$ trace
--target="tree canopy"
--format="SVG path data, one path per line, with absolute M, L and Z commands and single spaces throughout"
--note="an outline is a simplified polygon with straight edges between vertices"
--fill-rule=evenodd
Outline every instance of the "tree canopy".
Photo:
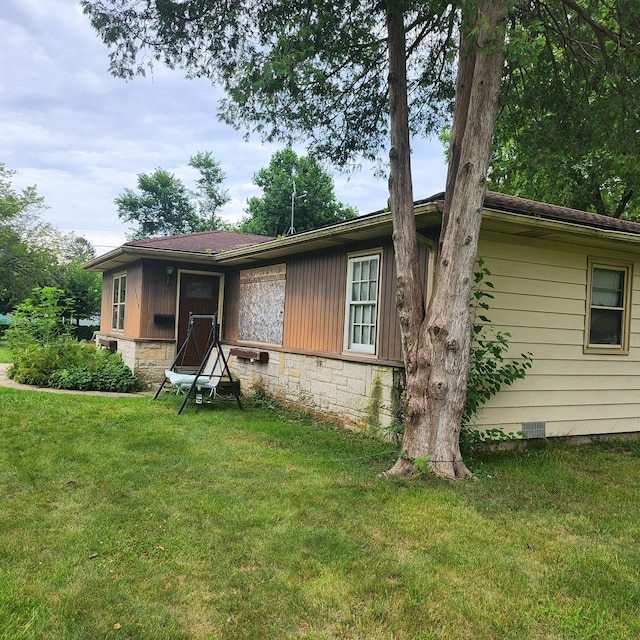
M 78 320 L 96 315 L 100 309 L 101 276 L 84 271 L 80 264 L 95 255 L 95 249 L 85 238 L 61 233 L 50 225 L 42 222 L 39 214 L 45 206 L 43 198 L 38 195 L 36 187 L 30 186 L 18 191 L 13 184 L 13 178 L 17 174 L 0 163 L 0 314 L 9 312 L 30 295 L 34 287 L 61 287 L 75 300 L 73 311 Z
M 61 237 L 50 225 L 45 225 L 40 221 L 39 212 L 45 207 L 43 198 L 38 195 L 35 187 L 31 186 L 20 190 L 15 188 L 12 181 L 16 173 L 0 162 L 0 313 L 6 313 L 26 297 L 34 286 L 43 286 L 53 281 Z
M 247 212 L 250 216 L 243 220 L 239 226 L 241 232 L 269 235 L 283 235 L 290 232 L 292 223 L 291 218 L 293 206 L 293 230 L 297 232 L 313 229 L 328 224 L 342 221 L 356 216 L 358 212 L 352 207 L 343 205 L 336 200 L 332 176 L 311 156 L 298 156 L 292 148 L 288 147 L 274 153 L 268 165 L 254 174 L 253 181 L 263 191 L 262 195 L 249 198 Z
M 639 28 L 638 8 L 626 2 L 571 2 L 579 16 L 572 15 L 561 1 L 517 4 L 510 35 L 512 46 L 519 53 L 510 57 L 506 68 L 504 97 L 494 136 L 494 152 L 489 184 L 490 188 L 511 194 L 613 216 L 637 218 L 640 213 L 640 146 L 637 141 L 640 128 L 640 59 L 637 52 L 624 45 L 626 34 Z
M 195 189 L 189 190 L 181 179 L 165 169 L 157 168 L 151 173 L 140 173 L 137 177 L 137 191 L 126 187 L 122 194 L 115 199 L 119 217 L 126 222 L 136 223 L 137 227 L 129 234 L 131 239 L 138 239 L 160 235 L 170 235 L 215 229 L 223 225 L 217 213 L 229 200 L 228 194 L 222 187 L 225 177 L 220 165 L 212 156 L 211 152 L 199 152 L 190 158 L 189 166 L 197 170 L 201 176 L 195 181 Z

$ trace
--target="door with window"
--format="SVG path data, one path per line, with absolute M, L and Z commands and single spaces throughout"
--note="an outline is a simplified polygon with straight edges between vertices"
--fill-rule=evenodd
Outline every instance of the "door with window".
M 217 275 L 186 273 L 181 273 L 178 308 L 178 348 L 182 345 L 187 336 L 188 326 L 188 321 L 190 313 L 198 315 L 210 315 L 218 312 L 221 276 Z M 205 350 L 212 323 L 204 320 L 194 322 L 196 346 L 190 345 L 186 352 L 183 364 L 187 366 L 199 366 Z M 217 322 L 220 324 L 220 317 Z

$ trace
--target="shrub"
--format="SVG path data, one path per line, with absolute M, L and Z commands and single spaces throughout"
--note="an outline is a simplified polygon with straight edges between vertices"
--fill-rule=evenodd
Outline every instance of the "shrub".
M 122 361 L 121 356 L 106 350 L 98 350 L 93 343 L 81 342 L 74 339 L 70 326 L 62 323 L 61 319 L 70 302 L 62 298 L 64 291 L 49 287 L 33 290 L 33 297 L 25 301 L 15 309 L 13 324 L 7 332 L 7 339 L 12 355 L 12 364 L 7 374 L 18 383 L 67 389 L 128 392 L 137 391 L 141 387 L 138 379 Z
M 64 292 L 60 289 L 53 287 L 45 287 L 32 289 L 32 297 L 26 299 L 16 307 L 12 314 L 12 323 L 6 332 L 6 337 L 9 347 L 13 350 L 22 348 L 27 345 L 37 344 L 46 345 L 56 341 L 61 337 L 70 335 L 70 325 L 64 323 L 62 318 L 72 302 L 68 299 L 63 298 Z
M 129 367 L 123 363 L 120 354 L 114 353 L 104 350 L 97 350 L 91 345 L 87 345 L 93 347 L 93 354 L 88 354 L 83 363 L 57 370 L 50 377 L 50 386 L 62 389 L 71 389 L 122 392 L 133 392 L 140 389 L 140 383 Z

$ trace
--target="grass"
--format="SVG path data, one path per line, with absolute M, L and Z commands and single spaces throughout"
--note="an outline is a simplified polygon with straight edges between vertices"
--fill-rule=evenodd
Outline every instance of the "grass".
M 552 444 L 521 452 L 506 452 L 470 461 L 477 480 L 455 485 L 429 477 L 410 480 L 382 480 L 376 476 L 395 460 L 390 445 L 259 407 L 239 411 L 230 404 L 213 407 L 190 407 L 177 417 L 177 397 L 111 399 L 0 389 L 0 639 L 76 639 L 115 638 L 168 639 L 244 639 L 281 638 L 382 640 L 636 638 L 640 636 L 640 445 L 631 443 L 570 447 Z

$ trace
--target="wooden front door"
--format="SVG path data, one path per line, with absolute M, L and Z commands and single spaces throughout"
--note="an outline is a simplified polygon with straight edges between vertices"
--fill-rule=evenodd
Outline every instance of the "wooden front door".
M 218 307 L 220 287 L 220 275 L 210 275 L 182 273 L 180 279 L 180 288 L 178 312 L 178 349 L 182 345 L 187 336 L 189 314 L 204 315 L 210 315 L 218 312 Z M 191 346 L 187 349 L 183 363 L 187 366 L 199 366 L 205 350 L 211 327 L 211 323 L 205 320 L 196 320 L 194 324 L 198 355 Z

